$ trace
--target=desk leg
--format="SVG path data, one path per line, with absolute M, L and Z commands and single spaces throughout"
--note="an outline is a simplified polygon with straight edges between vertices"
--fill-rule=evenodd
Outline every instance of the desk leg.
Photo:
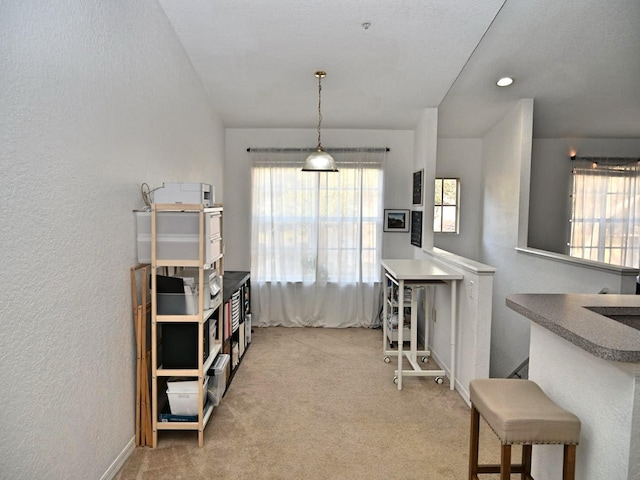
M 456 356 L 457 318 L 457 281 L 453 279 L 450 283 L 451 295 L 451 319 L 450 326 L 451 324 L 450 333 L 451 336 L 450 341 L 451 368 L 450 377 L 450 390 L 455 390 L 455 378 Z
M 425 287 L 424 292 L 423 306 L 424 310 L 424 350 L 429 352 L 429 353 L 424 355 L 425 359 L 430 357 L 430 353 L 429 349 L 430 333 L 430 323 L 431 313 L 433 309 L 432 301 L 431 301 L 433 294 L 433 286 L 429 285 Z
M 398 289 L 398 343 L 397 347 L 398 351 L 397 383 L 398 390 L 402 390 L 402 379 L 403 353 L 403 348 L 404 308 L 404 280 L 399 280 Z
M 418 306 L 418 287 L 411 287 L 411 328 L 410 351 L 410 360 L 413 366 L 417 361 L 418 327 L 417 329 Z
M 382 351 L 384 356 L 387 350 L 388 328 L 387 324 L 388 306 L 387 307 L 388 299 L 388 280 L 386 276 L 386 270 L 383 270 L 383 310 L 382 314 L 383 332 L 383 347 Z

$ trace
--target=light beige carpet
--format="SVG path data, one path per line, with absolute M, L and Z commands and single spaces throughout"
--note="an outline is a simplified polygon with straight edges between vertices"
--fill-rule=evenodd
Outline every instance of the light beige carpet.
M 392 382 L 397 359 L 388 364 L 383 362 L 381 330 L 354 328 L 344 329 L 268 327 L 254 329 L 251 345 L 225 397 L 215 410 L 205 431 L 204 448 L 198 448 L 196 432 L 159 432 L 159 448 L 137 448 L 115 478 L 119 480 L 162 479 L 208 480 L 219 479 L 303 479 L 307 480 L 350 479 L 462 480 L 467 478 L 468 465 L 469 409 L 457 392 L 449 390 L 448 378 L 442 386 L 429 377 L 404 377 L 402 392 Z M 481 462 L 499 463 L 499 442 L 486 425 L 481 424 Z M 518 459 L 519 451 L 514 449 L 513 458 Z

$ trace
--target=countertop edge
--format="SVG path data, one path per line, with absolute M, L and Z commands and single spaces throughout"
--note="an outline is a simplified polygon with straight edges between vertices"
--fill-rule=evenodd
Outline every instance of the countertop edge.
M 622 350 L 601 345 L 592 340 L 580 335 L 568 328 L 563 327 L 554 319 L 526 307 L 519 303 L 513 298 L 528 294 L 519 294 L 506 297 L 506 304 L 509 308 L 559 336 L 574 345 L 590 353 L 595 356 L 609 361 L 633 363 L 640 363 L 640 350 Z M 613 322 L 613 321 L 601 315 L 603 322 Z M 582 308 L 590 302 L 586 302 L 585 305 L 577 305 L 573 308 Z M 545 294 L 531 294 L 532 296 Z

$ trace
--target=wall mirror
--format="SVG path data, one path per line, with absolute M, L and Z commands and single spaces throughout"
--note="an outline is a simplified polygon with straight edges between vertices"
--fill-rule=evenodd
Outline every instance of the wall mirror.
M 481 138 L 522 98 L 534 98 L 534 107 L 528 247 L 566 254 L 569 234 L 571 169 L 570 153 L 574 152 L 581 156 L 627 157 L 640 155 L 640 27 L 640 3 L 636 0 L 622 0 L 611 3 L 594 0 L 559 2 L 552 0 L 506 0 L 479 44 L 441 104 L 439 111 L 439 136 L 454 138 Z M 513 85 L 503 88 L 495 86 L 496 79 L 507 75 L 515 79 Z

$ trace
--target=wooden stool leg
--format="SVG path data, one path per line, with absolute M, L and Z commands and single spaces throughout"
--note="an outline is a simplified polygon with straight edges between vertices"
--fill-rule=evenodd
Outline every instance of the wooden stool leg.
M 511 471 L 511 445 L 507 444 L 503 444 L 501 447 L 501 457 L 500 476 L 500 480 L 509 480 Z
M 576 449 L 576 445 L 564 445 L 563 475 L 563 480 L 575 480 L 575 471 Z
M 532 445 L 528 444 L 524 444 L 522 447 L 522 469 L 521 480 L 531 480 L 531 463 L 532 449 Z
M 479 437 L 480 415 L 477 409 L 472 404 L 471 411 L 470 438 L 469 465 L 469 480 L 477 480 L 478 468 Z

